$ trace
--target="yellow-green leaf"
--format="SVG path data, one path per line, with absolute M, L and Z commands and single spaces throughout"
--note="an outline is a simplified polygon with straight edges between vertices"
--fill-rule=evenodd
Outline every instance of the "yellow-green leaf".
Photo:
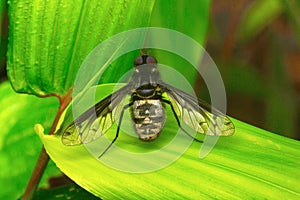
M 300 142 L 270 133 L 237 120 L 232 119 L 236 127 L 236 133 L 230 137 L 221 137 L 210 153 L 203 159 L 198 158 L 201 144 L 194 141 L 179 159 L 161 169 L 146 173 L 130 173 L 114 169 L 102 163 L 111 159 L 117 159 L 125 165 L 136 164 L 131 166 L 155 165 L 163 161 L 160 157 L 150 163 L 148 158 L 141 158 L 134 163 L 121 157 L 112 157 L 114 149 L 110 150 L 99 160 L 92 156 L 84 145 L 76 146 L 64 146 L 61 142 L 60 137 L 45 135 L 39 130 L 39 134 L 49 155 L 61 170 L 78 184 L 95 195 L 105 199 L 226 199 L 296 199 L 300 198 L 299 178 L 300 174 Z M 149 151 L 154 151 L 167 144 L 176 132 L 178 128 L 175 120 L 169 117 L 161 136 L 153 143 L 140 142 L 138 139 L 121 132 L 116 144 L 120 148 L 134 152 L 138 154 L 145 153 L 145 149 L 149 148 Z M 97 87 L 98 91 L 110 91 L 113 85 L 102 85 Z M 165 152 L 161 150 L 161 154 L 174 155 L 175 151 Z M 107 134 L 114 136 L 116 129 L 112 128 Z M 97 98 L 103 98 L 108 94 L 100 93 Z M 180 137 L 184 140 L 185 136 L 182 132 Z M 98 146 L 102 151 L 104 147 Z M 179 143 L 178 148 L 182 148 Z

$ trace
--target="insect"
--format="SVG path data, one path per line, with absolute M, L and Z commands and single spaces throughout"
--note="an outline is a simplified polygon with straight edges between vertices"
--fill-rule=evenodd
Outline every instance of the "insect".
M 66 145 L 74 145 L 91 142 L 105 134 L 116 120 L 119 119 L 116 133 L 114 138 L 110 144 L 102 153 L 99 158 L 111 147 L 118 137 L 125 110 L 130 109 L 131 113 L 131 117 L 135 131 L 139 138 L 144 141 L 149 141 L 154 140 L 158 137 L 164 126 L 166 119 L 165 107 L 169 106 L 173 113 L 179 127 L 184 133 L 198 141 L 199 140 L 190 135 L 181 125 L 183 123 L 200 134 L 227 136 L 232 135 L 235 129 L 233 124 L 228 117 L 216 109 L 197 98 L 166 83 L 160 78 L 160 74 L 157 67 L 157 60 L 153 57 L 147 54 L 142 53 L 134 62 L 134 71 L 131 80 L 123 87 L 105 98 L 79 116 L 76 120 L 67 127 L 62 136 L 62 142 Z M 128 103 L 124 105 L 123 103 L 127 96 L 130 96 Z

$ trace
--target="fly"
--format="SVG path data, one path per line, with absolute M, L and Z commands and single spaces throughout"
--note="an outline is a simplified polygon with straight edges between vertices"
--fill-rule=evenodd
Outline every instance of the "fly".
M 130 109 L 131 113 L 131 117 L 135 131 L 139 138 L 144 141 L 149 141 L 157 139 L 164 126 L 166 119 L 165 107 L 169 106 L 173 113 L 179 128 L 186 134 L 199 142 L 181 126 L 182 122 L 198 133 L 203 134 L 211 135 L 228 136 L 233 134 L 235 129 L 233 124 L 228 117 L 216 109 L 199 99 L 164 82 L 160 77 L 157 67 L 157 60 L 153 57 L 147 54 L 143 54 L 134 60 L 134 71 L 131 80 L 125 86 L 108 96 L 86 111 L 82 114 L 69 125 L 63 133 L 62 140 L 63 144 L 68 145 L 75 145 L 92 142 L 107 132 L 116 119 L 119 119 L 118 126 L 115 136 L 111 143 L 102 153 L 99 158 L 109 149 L 119 136 L 119 132 L 122 122 L 125 110 Z M 131 96 L 129 102 L 124 105 L 123 102 L 127 96 Z M 96 111 L 96 115 L 92 114 Z

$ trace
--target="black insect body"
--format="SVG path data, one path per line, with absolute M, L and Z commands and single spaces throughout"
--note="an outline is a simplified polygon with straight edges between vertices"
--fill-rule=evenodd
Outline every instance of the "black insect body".
M 92 142 L 107 132 L 107 131 L 116 120 L 119 119 L 118 126 L 115 137 L 111 143 L 99 157 L 100 157 L 108 150 L 118 137 L 120 128 L 125 110 L 129 108 L 131 112 L 131 116 L 134 126 L 135 131 L 141 140 L 146 141 L 155 140 L 158 136 L 163 128 L 166 120 L 165 106 L 169 105 L 180 128 L 188 135 L 192 137 L 187 131 L 182 128 L 181 123 L 184 123 L 197 132 L 202 134 L 226 136 L 234 134 L 234 126 L 228 117 L 209 105 L 203 102 L 199 99 L 172 86 L 161 80 L 160 75 L 157 69 L 157 62 L 155 58 L 148 55 L 143 54 L 134 61 L 134 72 L 130 81 L 123 87 L 96 104 L 81 115 L 63 132 L 62 141 L 65 145 L 74 145 Z M 123 102 L 129 94 L 130 98 L 128 104 L 124 105 Z
M 153 140 L 157 138 L 163 127 L 165 122 L 165 111 L 163 106 L 160 100 L 158 99 L 149 99 L 147 100 L 143 99 L 137 100 L 139 99 L 133 99 L 134 103 L 131 108 L 132 118 L 134 123 L 134 127 L 136 132 L 141 140 L 147 141 L 148 140 Z

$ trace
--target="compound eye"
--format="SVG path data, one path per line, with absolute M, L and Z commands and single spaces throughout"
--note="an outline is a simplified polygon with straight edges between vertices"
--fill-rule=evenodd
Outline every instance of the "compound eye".
M 150 56 L 149 55 L 146 59 L 146 64 L 156 64 L 157 62 L 155 58 Z
M 135 59 L 134 64 L 136 66 L 144 64 L 143 63 L 143 58 L 141 56 Z

